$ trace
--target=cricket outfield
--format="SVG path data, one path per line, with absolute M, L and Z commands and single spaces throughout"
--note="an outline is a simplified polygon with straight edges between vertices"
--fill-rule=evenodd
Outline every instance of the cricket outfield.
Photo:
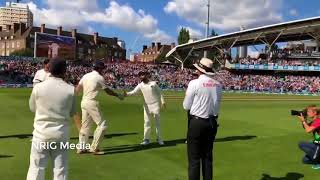
M 275 179 L 294 180 L 302 179 L 307 180 L 319 179 L 320 170 L 314 170 L 308 165 L 303 165 L 301 161 L 303 154 L 298 148 L 297 143 L 302 140 L 311 140 L 311 135 L 306 135 L 296 117 L 290 116 L 290 109 L 301 109 L 310 104 L 318 104 L 320 97 L 307 96 L 265 95 L 226 93 L 223 98 L 219 121 L 220 125 L 214 149 L 214 175 L 217 180 L 271 180 Z M 184 92 L 165 92 L 167 107 L 161 114 L 161 122 L 163 138 L 166 146 L 160 146 L 155 143 L 144 147 L 139 145 L 143 135 L 143 113 L 141 97 L 129 97 L 123 101 L 104 95 L 99 95 L 100 105 L 104 116 L 108 121 L 109 128 L 101 147 L 106 151 L 106 155 L 96 156 L 88 154 L 80 155 L 76 154 L 75 150 L 70 150 L 69 163 L 69 180 L 100 180 L 104 179 L 117 180 L 187 180 L 187 161 L 185 140 L 187 123 L 186 114 L 182 107 Z M 32 89 L 0 89 L 0 123 L 0 180 L 20 180 L 25 179 L 28 170 L 30 149 L 33 125 L 33 116 L 28 107 L 28 98 Z M 71 142 L 76 143 L 78 139 L 76 127 L 72 124 Z M 45 179 L 50 179 L 52 173 L 48 171 Z M 155 142 L 155 133 L 153 128 L 153 138 L 151 142 Z

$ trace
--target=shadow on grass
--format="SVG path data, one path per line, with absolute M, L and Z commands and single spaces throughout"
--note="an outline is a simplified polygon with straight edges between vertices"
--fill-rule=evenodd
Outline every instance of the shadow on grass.
M 16 138 L 21 139 L 32 138 L 33 135 L 31 134 L 18 134 L 16 135 L 10 135 L 4 136 L 0 136 L 0 139 L 11 138 Z M 135 135 L 139 134 L 136 132 L 132 132 L 134 133 L 120 133 L 106 134 L 104 137 L 104 138 L 109 139 L 109 138 L 118 137 L 130 135 Z M 69 139 L 73 140 L 78 139 L 78 137 L 72 137 Z M 91 138 L 93 138 L 93 136 L 88 137 Z
M 262 174 L 262 176 L 261 180 L 299 180 L 304 177 L 304 175 L 299 173 L 291 172 L 290 172 L 284 177 L 271 177 L 270 175 L 266 174 Z
M 0 139 L 9 138 L 13 138 L 24 139 L 32 137 L 32 134 L 19 134 L 15 135 L 10 135 L 4 136 L 0 136 Z
M 8 155 L 0 155 L 0 158 L 9 158 L 14 156 Z
M 222 138 L 218 138 L 214 141 L 217 142 L 224 142 L 233 141 L 244 140 L 248 140 L 253 139 L 258 137 L 256 136 L 250 135 L 247 135 L 243 136 L 231 136 Z
M 131 132 L 133 133 L 118 133 L 108 134 L 104 135 L 105 140 L 106 139 L 109 139 L 114 137 L 118 137 L 132 135 L 136 135 L 139 133 L 135 132 Z M 79 137 L 71 137 L 70 139 L 72 140 L 79 139 Z M 92 136 L 88 137 L 91 139 L 94 137 Z
M 167 147 L 171 147 L 175 146 L 179 144 L 183 144 L 185 143 L 185 139 L 175 139 L 177 140 L 165 141 L 164 142 L 165 144 L 161 146 L 157 143 L 155 142 L 144 146 L 139 144 L 127 145 L 116 146 L 112 147 L 108 147 L 102 150 L 105 151 L 105 155 L 117 154 L 133 152 L 142 151 L 152 149 L 162 148 Z
M 152 149 L 155 149 L 167 147 L 171 147 L 175 146 L 179 144 L 185 144 L 186 140 L 187 139 L 175 139 L 177 140 L 165 141 L 164 142 L 165 144 L 161 146 L 158 143 L 154 142 L 144 146 L 139 144 L 125 145 L 116 146 L 110 147 L 106 147 L 106 148 L 102 150 L 105 151 L 105 155 L 116 154 L 127 153 L 141 151 Z M 224 142 L 242 140 L 249 140 L 257 137 L 258 136 L 247 135 L 245 136 L 233 136 L 221 138 L 218 138 L 214 141 L 217 142 Z

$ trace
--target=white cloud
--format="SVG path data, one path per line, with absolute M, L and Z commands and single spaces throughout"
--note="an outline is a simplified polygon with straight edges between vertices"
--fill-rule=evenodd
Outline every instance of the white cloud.
M 240 26 L 248 28 L 274 23 L 282 21 L 282 16 L 279 12 L 279 8 L 280 8 L 282 4 L 282 0 L 266 0 L 262 1 L 258 0 L 211 0 L 210 27 L 217 28 L 223 30 L 239 30 Z M 207 20 L 207 10 L 206 1 L 192 0 L 170 0 L 165 7 L 164 11 L 169 14 L 175 14 L 180 17 L 190 22 L 195 23 L 200 26 L 204 27 Z
M 97 0 L 46 0 L 46 5 L 47 3 L 48 7 L 55 9 L 65 9 L 69 10 L 76 9 L 88 11 L 94 11 L 98 9 Z
M 282 42 L 284 43 L 277 43 L 279 49 L 283 49 L 286 48 L 287 44 L 287 42 Z
M 295 9 L 291 9 L 289 12 L 290 15 L 293 16 L 298 16 L 298 11 Z
M 88 32 L 88 26 L 85 25 L 84 19 L 81 13 L 81 9 L 77 9 L 73 8 L 69 9 L 61 8 L 55 8 L 59 6 L 57 6 L 52 3 L 48 2 L 47 3 L 53 7 L 49 6 L 47 7 L 49 8 L 38 8 L 38 7 L 35 3 L 32 2 L 28 3 L 30 9 L 33 13 L 34 17 L 34 23 L 35 25 L 46 24 L 46 26 L 50 27 L 55 28 L 59 26 L 63 26 L 64 29 L 69 28 L 78 28 L 83 31 Z
M 36 25 L 44 23 L 51 27 L 63 26 L 65 28 L 78 28 L 87 32 L 92 32 L 93 28 L 87 24 L 90 23 L 96 23 L 102 25 L 116 27 L 123 30 L 133 32 L 140 32 L 144 37 L 154 41 L 168 41 L 172 38 L 166 33 L 158 28 L 158 21 L 151 15 L 146 13 L 140 9 L 136 11 L 127 4 L 121 5 L 117 2 L 113 0 L 109 2 L 109 6 L 102 11 L 98 7 L 97 0 L 43 0 L 47 7 L 45 8 L 39 8 L 35 3 L 31 2 L 29 4 L 30 9 L 34 14 L 34 20 Z
M 260 52 L 256 50 L 251 47 L 248 47 L 248 56 L 252 57 L 253 58 L 258 58 L 258 57 L 260 53 Z
M 88 27 L 88 33 L 93 34 L 95 31 L 93 27 L 89 26 Z
M 105 12 L 97 12 L 93 13 L 83 12 L 83 15 L 87 21 L 92 22 L 96 22 L 110 25 L 114 26 L 130 31 L 135 31 L 147 33 L 154 33 L 157 27 L 158 23 L 156 19 L 151 16 L 152 15 L 147 14 L 142 10 L 141 9 L 137 12 L 129 6 L 127 5 L 120 5 L 116 2 L 115 1 L 111 1 L 109 7 L 105 9 Z
M 199 39 L 204 37 L 203 33 L 199 30 L 197 29 L 192 28 L 188 26 L 184 27 L 186 26 L 181 26 L 181 25 L 177 27 L 177 31 L 178 33 L 181 29 L 182 28 L 186 28 L 189 32 L 191 40 L 192 39 Z
M 175 39 L 170 36 L 163 31 L 162 30 L 158 30 L 152 33 L 145 34 L 145 37 L 154 41 L 157 42 L 170 43 L 175 41 Z

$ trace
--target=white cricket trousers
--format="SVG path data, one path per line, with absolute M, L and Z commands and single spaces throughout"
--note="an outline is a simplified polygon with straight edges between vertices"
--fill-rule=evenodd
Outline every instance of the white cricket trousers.
M 68 178 L 68 150 L 66 149 L 61 149 L 59 148 L 60 144 L 56 142 L 57 148 L 58 149 L 47 149 L 41 148 L 39 145 L 38 147 L 34 144 L 38 144 L 38 142 L 33 142 L 31 146 L 30 159 L 30 164 L 27 176 L 27 180 L 45 180 L 45 170 L 47 166 L 47 163 L 50 157 L 52 160 L 53 176 L 53 180 L 67 180 Z
M 160 119 L 160 107 L 158 107 L 158 105 L 153 106 L 147 105 L 145 103 L 144 108 L 144 139 L 150 139 L 151 131 L 151 120 L 152 114 L 155 120 L 155 125 L 157 137 L 159 139 L 161 139 Z
M 91 146 L 91 150 L 94 150 L 99 149 L 99 145 L 102 140 L 103 140 L 105 132 L 107 128 L 106 120 L 103 120 L 99 107 L 99 103 L 97 101 L 93 100 L 82 100 L 81 104 L 82 114 L 82 124 L 81 129 L 79 135 L 79 143 L 84 145 L 88 143 L 90 133 L 90 129 L 93 123 L 94 122 L 97 126 L 97 127 L 94 133 L 94 137 Z

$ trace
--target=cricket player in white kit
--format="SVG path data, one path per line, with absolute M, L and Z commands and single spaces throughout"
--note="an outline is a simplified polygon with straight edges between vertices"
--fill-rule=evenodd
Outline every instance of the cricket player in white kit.
M 43 63 L 44 63 L 44 68 L 40 70 L 37 71 L 34 77 L 33 82 L 33 86 L 34 86 L 38 83 L 45 81 L 49 76 L 50 75 L 49 68 L 49 59 L 45 59 Z
M 128 97 L 129 96 L 136 94 L 141 91 L 143 95 L 144 99 L 144 106 L 143 104 L 144 110 L 144 137 L 143 141 L 140 145 L 146 145 L 150 143 L 151 125 L 151 116 L 153 115 L 155 119 L 155 123 L 157 136 L 157 140 L 160 145 L 164 145 L 164 141 L 163 143 L 161 136 L 160 121 L 160 111 L 161 107 L 165 107 L 165 102 L 163 97 L 161 93 L 161 90 L 155 81 L 151 81 L 149 80 L 150 76 L 148 73 L 142 72 L 139 75 L 142 82 L 137 85 L 133 91 L 125 93 Z
M 63 79 L 63 77 L 66 71 L 66 61 L 59 59 L 52 59 L 50 62 L 50 68 L 51 76 L 45 81 L 34 86 L 29 102 L 30 110 L 35 113 L 34 126 L 30 158 L 30 164 L 27 176 L 27 180 L 45 180 L 45 170 L 50 157 L 52 161 L 53 175 L 53 180 L 67 180 L 68 170 L 68 153 L 67 149 L 61 148 L 59 144 L 69 141 L 69 123 L 70 117 L 75 113 L 75 91 L 74 87 L 66 83 Z
M 105 119 L 103 119 L 99 106 L 99 102 L 96 99 L 100 90 L 104 90 L 109 95 L 117 97 L 121 100 L 123 100 L 124 96 L 116 93 L 110 89 L 105 85 L 105 81 L 102 75 L 101 75 L 104 68 L 104 63 L 101 61 L 96 61 L 94 64 L 94 70 L 91 72 L 84 75 L 80 81 L 77 87 L 78 94 L 83 89 L 83 97 L 81 102 L 82 116 L 82 124 L 79 135 L 79 144 L 87 145 L 91 126 L 93 122 L 97 125 L 91 146 L 90 152 L 96 155 L 104 154 L 104 152 L 99 149 L 99 145 L 104 137 L 105 131 L 107 128 L 107 123 Z M 78 154 L 87 153 L 87 150 L 83 149 L 78 149 Z

